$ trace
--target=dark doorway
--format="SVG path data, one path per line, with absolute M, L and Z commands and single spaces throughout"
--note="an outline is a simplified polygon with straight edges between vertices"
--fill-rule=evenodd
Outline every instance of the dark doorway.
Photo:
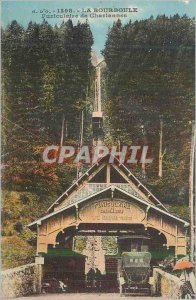
M 48 249 L 48 253 L 43 256 L 45 256 L 44 269 L 44 280 L 50 278 L 50 279 L 55 278 L 64 282 L 68 287 L 68 292 L 78 292 L 83 290 L 85 286 L 85 256 L 79 254 L 71 250 L 67 249 Z
M 105 280 L 103 284 L 103 287 L 105 291 L 112 292 L 119 292 L 119 284 L 117 279 L 118 269 L 118 258 L 116 257 L 109 256 L 105 256 L 105 272 L 106 270 Z

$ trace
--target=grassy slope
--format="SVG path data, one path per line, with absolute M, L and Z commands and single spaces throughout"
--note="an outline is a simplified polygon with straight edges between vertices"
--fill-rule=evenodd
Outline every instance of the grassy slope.
M 25 227 L 28 223 L 40 216 L 45 211 L 46 207 L 46 203 L 41 203 L 39 198 L 34 194 L 26 192 L 5 191 L 3 192 L 2 215 L 2 265 L 3 269 L 11 268 L 28 263 L 33 262 L 36 249 L 35 245 L 36 239 L 35 234 Z
M 28 242 L 24 240 L 20 237 L 15 235 L 15 236 L 6 237 L 2 237 L 2 267 L 3 269 L 7 269 L 34 262 L 35 251 L 35 247 L 31 246 Z

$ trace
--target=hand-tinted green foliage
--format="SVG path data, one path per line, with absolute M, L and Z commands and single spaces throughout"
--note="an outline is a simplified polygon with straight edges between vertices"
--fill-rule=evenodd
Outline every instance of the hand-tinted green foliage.
M 155 19 L 152 17 L 146 20 L 131 22 L 123 26 L 119 19 L 109 31 L 103 54 L 107 65 L 107 73 L 105 77 L 105 83 L 107 95 L 106 111 L 110 140 L 130 144 L 146 143 L 152 145 L 154 162 L 147 170 L 146 184 L 156 193 L 157 197 L 166 202 L 187 201 L 189 157 L 190 149 L 191 126 L 190 122 L 193 118 L 194 104 L 194 21 L 185 16 L 176 15 L 169 17 L 162 15 Z M 163 121 L 163 151 L 166 147 L 166 152 L 163 161 L 163 178 L 158 180 L 158 162 L 160 117 Z
M 46 196 L 60 192 L 75 178 L 74 166 L 52 166 L 43 164 L 41 156 L 45 145 L 59 145 L 61 138 L 61 130 L 63 114 L 65 119 L 64 130 L 64 142 L 69 140 L 73 144 L 77 145 L 79 138 L 79 131 L 81 120 L 81 112 L 85 106 L 84 117 L 84 123 L 88 122 L 87 117 L 89 103 L 88 96 L 92 69 L 91 62 L 91 47 L 94 41 L 88 23 L 73 25 L 71 20 L 62 23 L 60 27 L 55 26 L 54 28 L 45 21 L 41 24 L 30 22 L 25 30 L 15 20 L 2 31 L 3 112 L 3 135 L 4 179 L 5 187 L 11 190 L 28 191 Z
M 84 124 L 89 124 L 89 93 L 90 79 L 92 71 L 91 58 L 91 48 L 93 40 L 89 25 L 86 23 L 74 25 L 70 20 L 58 26 L 53 27 L 44 21 L 40 24 L 30 22 L 25 30 L 15 20 L 2 31 L 2 66 L 3 110 L 3 133 L 2 137 L 3 147 L 3 187 L 6 191 L 4 195 L 3 212 L 3 236 L 17 236 L 16 239 L 6 240 L 5 247 L 5 256 L 9 242 L 13 242 L 13 253 L 8 254 L 7 259 L 11 261 L 10 265 L 5 258 L 6 267 L 14 266 L 14 261 L 20 250 L 18 246 L 23 240 L 31 242 L 32 236 L 23 226 L 33 220 L 41 216 L 56 199 L 72 182 L 76 176 L 76 165 L 50 165 L 43 163 L 42 154 L 46 145 L 60 145 L 62 120 L 64 115 L 65 120 L 64 127 L 64 142 L 77 146 L 80 137 L 79 132 L 82 110 L 84 110 Z M 29 253 L 33 251 L 24 245 L 25 251 Z M 86 138 L 90 134 L 88 127 Z M 18 256 L 17 261 L 23 262 Z
M 36 253 L 35 249 L 31 246 L 25 241 L 17 236 L 11 236 L 9 237 L 3 237 L 2 240 L 2 268 L 5 269 L 13 268 L 19 266 L 30 263 L 34 263 L 34 257 Z

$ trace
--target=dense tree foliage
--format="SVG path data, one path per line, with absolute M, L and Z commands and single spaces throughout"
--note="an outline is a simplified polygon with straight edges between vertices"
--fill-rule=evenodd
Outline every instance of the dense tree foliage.
M 25 190 L 45 194 L 61 191 L 73 180 L 74 166 L 62 167 L 44 165 L 41 158 L 41 153 L 46 145 L 60 145 L 62 120 L 64 117 L 64 142 L 68 141 L 77 145 L 79 138 L 79 132 L 81 116 L 81 111 L 84 110 L 84 122 L 88 122 L 87 111 L 89 104 L 89 95 L 90 77 L 92 72 L 91 59 L 91 48 L 93 40 L 88 23 L 73 25 L 71 19 L 54 28 L 45 21 L 41 24 L 29 23 L 26 29 L 22 28 L 15 20 L 2 31 L 2 63 L 3 85 L 3 107 L 4 129 L 3 133 L 4 153 L 4 180 L 7 188 L 14 190 Z M 70 180 L 65 181 L 66 173 L 69 173 Z M 61 179 L 63 172 L 65 177 Z
M 105 47 L 103 53 L 107 66 L 104 84 L 107 92 L 106 111 L 108 132 L 107 139 L 129 144 L 147 143 L 152 146 L 154 162 L 148 169 L 147 184 L 151 184 L 155 194 L 165 202 L 187 201 L 190 139 L 191 133 L 191 120 L 193 119 L 194 103 L 194 21 L 185 16 L 176 15 L 169 17 L 162 15 L 155 19 L 152 17 L 146 20 L 131 22 L 123 26 L 119 19 L 109 31 Z M 158 164 L 160 120 L 163 119 L 163 147 L 166 151 L 163 162 L 163 177 L 158 180 Z
M 78 145 L 80 136 L 81 116 L 83 110 L 86 138 L 89 134 L 89 126 L 85 125 L 89 123 L 90 87 L 93 69 L 91 63 L 91 47 L 93 43 L 93 38 L 88 23 L 73 25 L 70 20 L 58 26 L 53 27 L 44 21 L 40 24 L 30 22 L 26 28 L 21 27 L 15 20 L 2 31 L 2 54 L 3 120 L 2 136 L 3 148 L 3 189 L 6 190 L 2 216 L 3 226 L 3 235 L 8 237 L 5 242 L 9 244 L 9 235 L 11 241 L 28 241 L 32 234 L 26 232 L 23 226 L 34 219 L 38 218 L 55 199 L 62 192 L 69 186 L 76 177 L 76 165 L 50 165 L 43 163 L 42 154 L 46 145 L 60 145 L 62 122 L 64 118 L 64 143 Z M 8 262 L 8 268 L 14 265 Z M 18 239 L 11 239 L 16 234 Z M 26 203 L 22 203 L 25 197 Z M 21 213 L 25 217 L 20 217 Z

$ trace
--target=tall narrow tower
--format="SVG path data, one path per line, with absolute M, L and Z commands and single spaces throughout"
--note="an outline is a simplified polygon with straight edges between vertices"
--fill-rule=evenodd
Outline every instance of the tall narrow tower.
M 93 143 L 94 145 L 98 145 L 102 143 L 103 135 L 103 117 L 102 106 L 101 87 L 101 71 L 103 60 L 102 61 L 98 63 L 96 67 L 95 88 L 95 95 L 94 110 L 92 116 L 93 136 Z

